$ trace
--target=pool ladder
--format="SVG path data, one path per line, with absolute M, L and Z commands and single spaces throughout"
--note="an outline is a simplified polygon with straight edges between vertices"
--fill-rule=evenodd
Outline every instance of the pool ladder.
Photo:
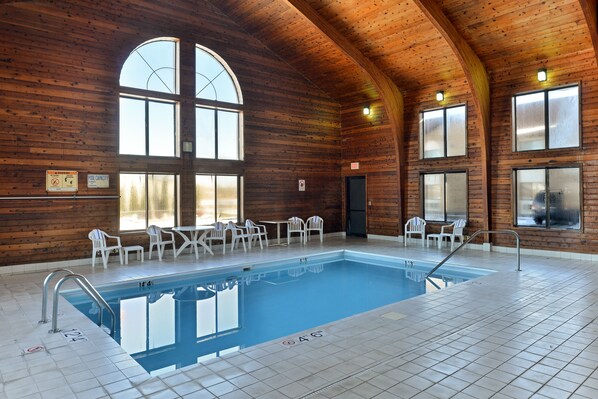
M 55 286 L 53 295 L 52 328 L 49 332 L 56 333 L 60 331 L 57 326 L 58 312 L 59 294 L 62 284 L 69 280 L 74 280 L 77 284 L 99 307 L 99 320 L 98 325 L 101 327 L 103 323 L 103 314 L 102 307 L 109 311 L 111 318 L 110 336 L 114 336 L 116 318 L 115 313 L 109 305 L 101 295 L 83 275 L 75 273 L 68 269 L 62 268 L 53 271 L 46 277 L 43 284 L 42 305 L 42 315 L 39 323 L 48 323 L 47 314 L 48 288 L 50 280 L 57 274 L 63 272 L 67 274 L 58 281 Z
M 439 268 L 458 251 L 467 244 L 474 239 L 477 235 L 482 234 L 509 234 L 514 236 L 516 240 L 517 271 L 521 271 L 520 256 L 520 237 L 518 233 L 512 230 L 478 230 L 465 241 L 458 247 L 448 255 L 439 263 L 426 275 L 426 280 Z

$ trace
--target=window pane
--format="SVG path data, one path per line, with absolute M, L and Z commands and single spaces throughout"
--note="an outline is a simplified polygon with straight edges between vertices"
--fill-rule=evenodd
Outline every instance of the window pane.
M 529 170 L 520 170 L 516 171 L 517 187 L 517 204 L 516 202 L 517 218 L 516 223 L 520 226 L 528 226 L 541 225 L 545 224 L 546 219 L 545 210 L 545 169 L 531 169 Z
M 426 174 L 424 177 L 424 219 L 429 220 L 437 220 L 444 221 L 444 174 Z
M 120 231 L 131 230 L 144 230 L 146 227 L 146 197 L 145 174 L 120 174 Z
M 204 99 L 235 103 L 239 103 L 237 92 L 233 81 L 228 72 L 220 62 L 213 56 L 200 48 L 196 47 L 196 97 Z
M 210 224 L 216 222 L 215 208 L 216 210 L 215 201 L 215 176 L 211 175 L 196 175 L 196 224 L 201 225 Z
M 146 155 L 145 132 L 145 101 L 134 99 L 121 97 L 120 100 L 119 150 L 119 154 Z
M 447 221 L 453 221 L 459 219 L 466 219 L 467 207 L 467 177 L 466 173 L 446 173 L 446 215 Z
M 447 156 L 460 156 L 466 154 L 466 106 L 460 106 L 446 109 L 447 139 Z
M 157 225 L 161 227 L 173 227 L 175 224 L 175 175 L 148 175 L 148 225 Z
M 239 121 L 239 116 L 237 112 L 218 111 L 218 159 L 232 159 L 236 160 L 239 159 L 238 131 Z
M 545 124 L 544 101 L 544 92 L 515 96 L 516 135 L 517 145 L 517 151 L 536 150 L 545 148 Z
M 238 192 L 237 176 L 217 176 L 217 221 L 233 221 L 238 222 L 237 204 Z
M 578 86 L 556 90 L 548 91 L 549 105 L 549 148 L 579 147 L 579 109 Z
M 238 309 L 238 286 L 234 286 L 230 289 L 225 289 L 218 291 L 217 311 L 218 313 L 218 331 L 220 332 L 240 327 L 239 326 Z
M 176 94 L 176 42 L 171 40 L 161 40 L 147 43 L 140 46 L 131 53 L 123 65 L 120 78 L 120 85 L 130 87 L 161 92 Z
M 149 155 L 156 156 L 175 156 L 175 105 L 171 103 L 151 102 L 150 100 L 149 105 Z
M 216 333 L 216 296 L 204 295 L 207 290 L 205 287 L 200 286 L 196 288 L 200 297 L 206 296 L 206 299 L 197 300 L 196 305 L 196 312 L 197 322 L 196 328 L 197 338 Z M 194 286 L 190 287 L 196 289 Z
M 152 349 L 157 348 L 175 343 L 175 319 L 173 294 L 165 294 L 160 298 L 152 303 L 151 296 L 149 298 L 149 326 L 148 349 Z
M 443 122 L 444 124 L 443 110 L 438 110 L 434 111 L 423 112 L 423 134 L 424 158 L 444 157 L 444 129 Z
M 196 158 L 204 158 L 215 159 L 215 110 L 211 109 L 197 107 L 196 110 Z
M 570 229 L 579 229 L 580 213 L 580 181 L 579 168 L 564 168 L 560 169 L 548 169 L 549 185 L 549 207 L 550 211 L 549 215 L 551 228 Z
M 126 351 L 131 354 L 146 350 L 146 328 L 147 324 L 146 309 L 146 297 L 137 297 L 139 298 L 124 299 L 120 300 L 120 327 L 121 339 L 120 346 Z

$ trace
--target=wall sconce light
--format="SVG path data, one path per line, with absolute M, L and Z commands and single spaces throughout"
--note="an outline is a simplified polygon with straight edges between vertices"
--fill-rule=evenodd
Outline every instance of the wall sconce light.
M 439 101 L 443 101 L 444 99 L 444 91 L 440 91 L 442 90 L 436 92 L 436 100 Z
M 363 109 L 363 114 L 366 115 L 370 115 L 370 108 L 369 106 L 365 106 Z
M 547 80 L 547 70 L 546 68 L 542 68 L 538 70 L 537 74 L 537 78 L 539 82 L 543 82 Z
M 189 153 L 193 152 L 193 142 L 189 141 L 183 141 L 182 146 L 182 151 L 185 153 Z

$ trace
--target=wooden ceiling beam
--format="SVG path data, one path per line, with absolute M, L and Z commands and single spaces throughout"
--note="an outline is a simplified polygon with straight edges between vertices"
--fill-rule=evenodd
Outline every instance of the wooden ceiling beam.
M 591 39 L 596 57 L 598 63 L 598 21 L 597 0 L 578 0 L 581 7 L 590 33 Z
M 414 2 L 444 38 L 457 58 L 463 70 L 473 96 L 474 105 L 477 109 L 477 120 L 480 131 L 482 175 L 483 186 L 482 191 L 484 212 L 487 216 L 484 220 L 484 230 L 490 230 L 490 198 L 489 193 L 490 185 L 489 164 L 490 154 L 490 90 L 489 81 L 485 66 L 467 42 L 459 33 L 443 12 L 435 0 L 413 0 Z
M 398 224 L 399 235 L 403 235 L 403 182 L 402 175 L 404 160 L 404 102 L 402 94 L 394 82 L 353 44 L 304 0 L 283 0 L 294 9 L 307 21 L 331 41 L 333 45 L 355 63 L 371 81 L 378 92 L 386 109 L 392 131 L 396 158 L 399 217 Z

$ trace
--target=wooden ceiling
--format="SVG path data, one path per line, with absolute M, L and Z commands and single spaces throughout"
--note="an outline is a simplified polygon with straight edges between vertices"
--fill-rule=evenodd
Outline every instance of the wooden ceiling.
M 434 0 L 458 34 L 470 47 L 490 74 L 494 70 L 538 63 L 554 57 L 593 49 L 591 36 L 582 7 L 588 3 L 595 8 L 595 1 L 579 0 Z M 403 91 L 415 90 L 421 87 L 439 85 L 443 82 L 467 78 L 461 63 L 446 39 L 416 3 L 431 3 L 427 1 L 376 0 L 372 1 L 342 0 L 301 0 L 313 9 L 389 77 Z M 331 40 L 301 15 L 289 0 L 211 0 L 213 4 L 265 44 L 288 63 L 334 98 L 342 102 L 361 97 L 375 96 L 370 79 Z

